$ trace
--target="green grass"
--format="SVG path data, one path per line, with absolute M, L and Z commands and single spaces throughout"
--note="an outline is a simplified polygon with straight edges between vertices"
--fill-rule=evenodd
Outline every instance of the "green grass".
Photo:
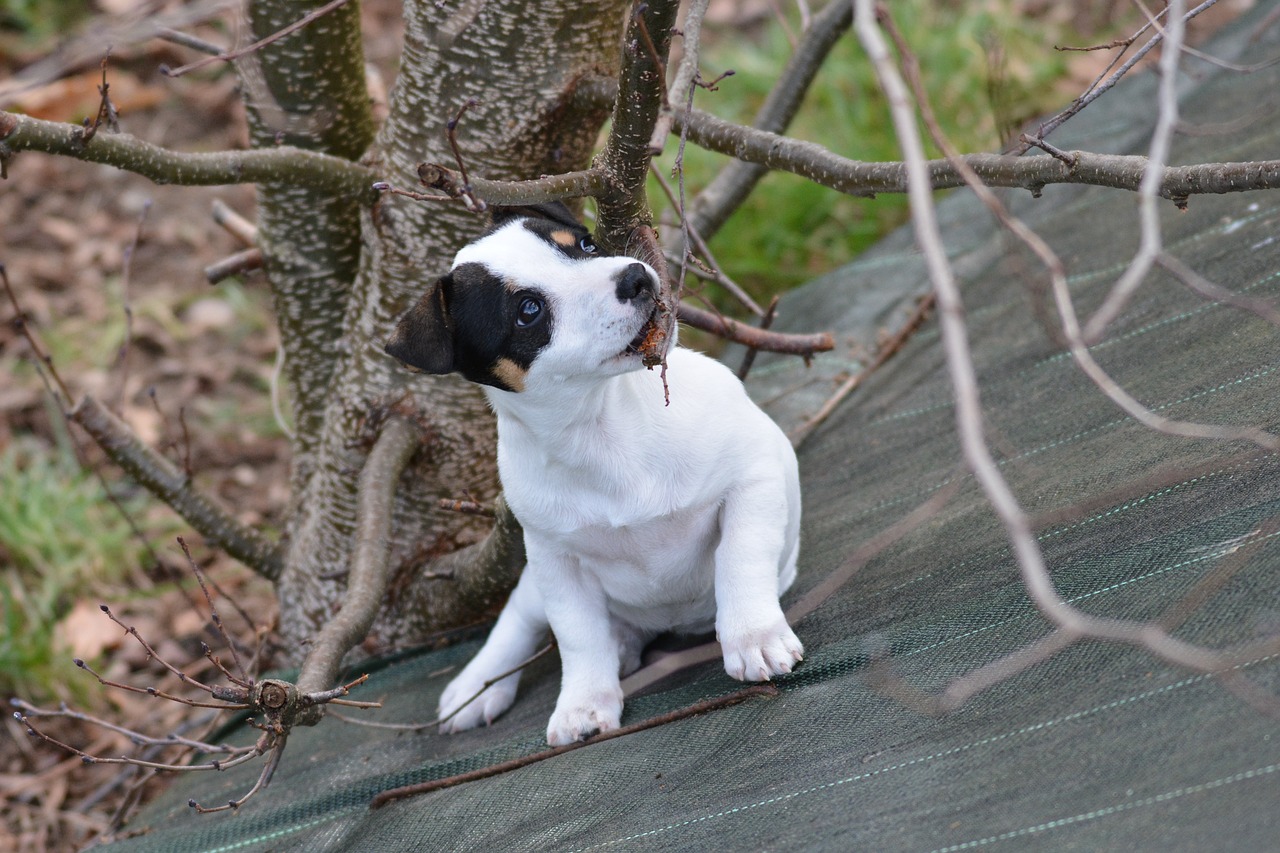
M 900 0 L 893 4 L 894 17 L 921 63 L 929 98 L 946 133 L 962 151 L 998 150 L 1011 128 L 1057 104 L 1053 89 L 1065 71 L 1063 57 L 1051 47 L 1069 36 L 1058 24 L 1026 18 L 1016 13 L 1010 0 L 976 4 L 942 4 L 920 0 Z M 850 260 L 906 218 L 906 198 L 885 195 L 871 201 L 838 194 L 790 174 L 770 174 L 712 243 L 712 249 L 727 272 L 763 303 L 770 296 Z M 851 160 L 880 161 L 900 159 L 885 103 L 855 36 L 850 32 L 835 46 L 787 135 L 817 143 Z M 726 32 L 705 36 L 700 65 L 708 77 L 730 68 L 736 72 L 714 92 L 698 91 L 694 105 L 727 119 L 749 123 L 792 49 L 780 27 L 771 25 L 754 39 Z M 689 198 L 723 166 L 727 158 L 689 146 L 685 155 L 686 194 Z M 669 174 L 677 147 L 672 143 L 658 165 Z M 663 197 L 655 185 L 649 195 L 658 205 Z
M 35 702 L 64 698 L 82 704 L 98 704 L 89 699 L 96 686 L 73 666 L 70 651 L 60 642 L 56 626 L 77 600 L 103 590 L 122 587 L 124 579 L 142 564 L 145 550 L 93 474 L 81 469 L 62 435 L 62 445 L 53 449 L 33 439 L 15 441 L 0 452 L 0 695 L 18 695 Z M 136 518 L 143 507 L 140 498 L 123 501 Z

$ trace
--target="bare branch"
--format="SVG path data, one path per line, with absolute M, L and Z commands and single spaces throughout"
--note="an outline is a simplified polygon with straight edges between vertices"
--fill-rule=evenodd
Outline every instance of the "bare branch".
M 340 611 L 322 627 L 303 664 L 297 682 L 298 689 L 305 694 L 328 689 L 336 677 L 343 658 L 349 650 L 363 640 L 383 603 L 388 581 L 388 556 L 392 510 L 401 473 L 420 444 L 421 436 L 416 426 L 406 419 L 393 415 L 383 424 L 381 432 L 367 458 L 359 478 L 356 528 L 358 532 L 352 555 L 347 589 Z M 300 724 L 315 724 L 321 715 L 313 713 L 299 719 Z
M 190 480 L 169 461 L 141 442 L 125 424 L 93 398 L 86 396 L 69 417 L 87 431 L 110 458 L 133 478 L 180 514 L 214 546 L 219 548 L 269 579 L 277 579 L 283 567 L 283 556 L 279 547 L 238 521 L 206 495 L 195 489 Z
M 229 62 L 258 50 L 284 37 L 347 4 L 351 0 L 331 0 L 331 2 L 307 14 L 292 24 L 281 29 L 274 33 L 243 48 L 207 57 L 176 69 L 171 69 L 163 65 L 159 68 L 162 74 L 175 78 L 217 62 Z
M 1176 257 L 1164 252 L 1155 259 L 1155 263 L 1163 268 L 1184 284 L 1190 290 L 1203 298 L 1249 312 L 1274 325 L 1280 326 L 1280 311 L 1268 300 L 1241 294 L 1208 280 Z
M 464 177 L 458 172 L 435 163 L 422 163 L 418 168 L 419 178 L 423 185 L 444 193 L 440 200 L 464 198 L 464 188 L 478 199 L 487 204 L 506 206 L 544 203 L 562 199 L 597 195 L 606 191 L 607 181 L 605 173 L 597 168 L 523 181 L 506 181 L 488 180 L 472 176 Z M 380 184 L 375 188 L 383 191 L 390 190 L 390 185 Z
M 679 319 L 688 325 L 755 349 L 801 356 L 807 360 L 817 353 L 834 349 L 834 337 L 828 332 L 794 334 L 775 332 L 753 326 L 682 303 L 679 307 Z
M 1168 11 L 1170 22 L 1168 29 L 1157 34 L 1166 38 L 1167 44 L 1159 60 L 1160 76 L 1157 119 L 1148 152 L 1148 160 L 1138 192 L 1140 240 L 1137 252 L 1104 301 L 1084 326 L 1084 339 L 1094 343 L 1100 339 L 1107 325 L 1117 317 L 1148 273 L 1163 249 L 1156 197 L 1168 157 L 1172 137 L 1178 123 L 1178 106 L 1177 77 L 1179 54 L 1185 30 L 1183 17 L 1184 0 L 1170 0 Z
M 707 700 L 646 720 L 600 733 L 585 740 L 555 747 L 508 761 L 449 777 L 382 791 L 371 800 L 370 809 L 377 809 L 391 802 L 511 771 L 574 750 L 741 703 L 754 698 L 772 698 L 778 694 L 777 688 L 769 684 L 751 686 L 727 695 Z
M 898 352 L 923 324 L 934 307 L 935 295 L 931 293 L 919 298 L 911 314 L 894 335 L 880 346 L 872 362 L 848 378 L 814 415 L 792 431 L 789 436 L 793 444 L 798 447 L 837 407 L 851 393 L 867 378 Z
M 649 144 L 657 118 L 666 97 L 665 64 L 679 0 L 653 0 L 634 7 L 624 40 L 623 59 L 610 132 L 602 151 L 596 157 L 595 164 L 606 176 L 605 190 L 595 195 L 598 203 L 597 240 L 606 250 L 630 255 L 648 263 L 658 273 L 660 282 L 658 302 L 661 309 L 639 349 L 648 368 L 662 363 L 674 324 L 678 299 L 666 267 L 665 258 L 652 227 L 652 216 L 646 197 L 646 180 L 652 155 Z
M 258 243 L 258 230 L 256 225 L 243 217 L 224 202 L 216 198 L 211 204 L 211 214 L 213 221 L 239 240 L 244 246 L 249 248 L 256 247 Z
M 758 329 L 766 332 L 771 326 L 776 317 L 776 311 L 780 298 L 780 294 L 775 294 L 760 321 Z M 737 371 L 738 378 L 745 381 L 749 374 L 759 350 L 749 346 Z
M 1147 53 L 1164 40 L 1164 33 L 1161 29 L 1155 33 L 1136 53 L 1119 68 L 1107 76 L 1118 60 L 1118 56 L 1090 86 L 1086 92 L 1065 109 L 1041 124 L 1034 137 L 1041 139 L 1055 130 L 1117 84 Z M 1179 3 L 1175 13 L 1171 3 L 1169 8 L 1158 13 L 1155 20 L 1149 20 L 1134 35 L 1120 43 L 1125 48 L 1134 43 L 1141 34 L 1155 25 L 1156 20 L 1170 13 L 1177 14 L 1179 19 L 1176 25 L 1180 31 L 1185 27 L 1185 23 L 1216 4 L 1219 0 L 1206 0 L 1182 16 L 1183 3 Z M 1014 153 L 1024 154 L 1035 143 L 1025 142 Z M 1176 56 L 1179 49 L 1175 48 L 1166 53 Z
M 791 123 L 812 83 L 830 51 L 849 27 L 852 19 L 852 5 L 846 0 L 832 0 L 809 24 L 787 64 L 753 119 L 752 126 L 758 130 L 782 134 Z M 723 168 L 701 191 L 689 205 L 688 215 L 695 230 L 709 241 L 769 170 L 761 165 L 735 161 Z
M 20 151 L 38 151 L 111 166 L 143 176 L 159 184 L 193 185 L 229 185 L 245 183 L 269 183 L 305 187 L 371 203 L 377 198 L 371 184 L 377 179 L 369 169 L 346 159 L 288 146 L 207 153 L 183 153 L 157 146 L 125 133 L 96 136 L 86 144 L 81 126 L 37 119 L 14 113 L 0 111 L 0 159 Z
M 1169 434 L 1192 438 L 1251 441 L 1266 449 L 1280 448 L 1280 438 L 1255 427 L 1236 427 L 1195 423 L 1175 420 L 1158 415 L 1140 403 L 1103 370 L 1089 351 L 1077 319 L 1061 260 L 1042 238 L 1009 212 L 942 134 L 931 108 L 925 99 L 917 61 L 886 12 L 883 16 L 885 27 L 897 43 L 906 74 L 916 94 L 917 106 L 936 143 L 973 191 L 1001 224 L 1032 250 L 1050 273 L 1053 293 L 1062 322 L 1062 330 L 1076 363 L 1098 388 L 1130 416 L 1152 429 Z M 1158 219 L 1155 249 L 1159 251 Z M 1172 132 L 1169 124 L 1165 133 Z
M 841 157 L 814 143 L 744 128 L 695 109 L 687 118 L 689 139 L 698 145 L 744 161 L 799 175 L 823 186 L 854 196 L 907 192 L 907 172 L 902 162 L 869 163 Z M 1106 155 L 1073 151 L 1069 153 L 1075 168 L 1050 156 L 1024 157 L 994 154 L 970 154 L 962 159 L 989 186 L 1024 188 L 1037 195 L 1050 184 L 1082 184 L 1138 191 L 1149 160 L 1137 155 Z M 1280 160 L 1218 163 L 1164 168 L 1154 194 L 1183 204 L 1190 195 L 1280 188 Z M 925 174 L 932 190 L 964 186 L 963 177 L 947 159 L 925 161 Z M 684 117 L 677 115 L 678 127 Z
M 523 529 L 503 499 L 499 497 L 492 505 L 494 526 L 484 540 L 436 559 L 430 566 L 433 574 L 454 579 L 451 588 L 456 596 L 459 607 L 473 610 L 478 606 L 509 590 L 525 564 Z
M 236 810 L 249 799 L 269 784 L 282 757 L 286 738 L 282 738 L 272 747 L 268 760 L 253 787 L 242 796 L 221 806 L 213 807 L 200 806 L 194 799 L 188 801 L 188 805 L 195 811 L 202 814 L 227 810 Z
M 45 369 L 58 388 L 56 392 L 50 387 L 51 396 L 58 400 L 59 408 L 64 409 L 71 405 L 72 399 L 71 393 L 54 366 L 52 360 L 40 343 L 27 322 L 26 316 L 17 299 L 4 264 L 0 262 L 0 280 L 8 300 L 14 311 L 13 324 L 26 340 L 41 368 L 40 375 L 45 378 Z
M 203 272 L 209 283 L 215 284 L 235 275 L 241 275 L 263 268 L 265 262 L 263 252 L 256 247 L 238 252 L 204 268 Z
M 672 101 L 683 102 L 687 94 L 697 84 L 701 27 L 710 0 L 692 0 L 687 10 L 682 30 L 682 57 L 662 106 L 662 110 L 655 123 L 649 144 L 651 155 L 656 156 L 661 154 L 672 126 Z
M 687 247 L 690 242 L 710 267 L 710 278 L 722 287 L 741 304 L 758 317 L 764 317 L 766 311 L 735 282 L 724 273 L 711 250 L 698 231 L 684 214 L 680 200 L 666 179 L 656 167 L 651 165 L 651 173 L 671 205 L 676 209 L 681 211 L 682 234 L 685 238 L 683 242 Z M 669 261 L 674 258 L 678 264 L 682 261 L 669 250 L 666 255 Z

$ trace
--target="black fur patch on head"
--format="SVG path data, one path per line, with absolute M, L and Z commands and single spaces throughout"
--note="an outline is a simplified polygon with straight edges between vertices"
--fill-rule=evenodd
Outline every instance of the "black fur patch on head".
M 572 229 L 585 229 L 569 208 L 563 202 L 557 201 L 548 203 L 516 206 L 494 207 L 491 214 L 493 229 L 498 228 L 515 218 L 541 219 Z
M 493 215 L 493 228 L 499 228 L 514 219 L 522 219 L 523 226 L 571 259 L 580 259 L 597 255 L 598 251 L 588 229 L 581 224 L 562 202 L 516 207 L 497 208 Z
M 402 318 L 385 351 L 411 367 L 438 374 L 456 371 L 471 381 L 509 391 L 522 391 L 524 376 L 534 359 L 550 340 L 553 323 L 550 304 L 542 293 L 527 289 L 513 291 L 504 280 L 496 276 L 480 263 L 465 263 L 446 275 Z

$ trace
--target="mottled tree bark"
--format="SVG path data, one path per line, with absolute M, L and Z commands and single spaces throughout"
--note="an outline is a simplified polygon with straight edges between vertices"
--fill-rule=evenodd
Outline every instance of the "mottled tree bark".
M 359 196 L 285 183 L 262 182 L 258 186 L 258 237 L 272 289 L 293 408 L 294 429 L 292 486 L 295 497 L 304 491 L 322 435 L 324 403 L 343 335 L 342 325 L 360 253 L 359 214 L 362 200 Z M 373 127 L 365 83 L 358 2 L 353 2 L 237 62 L 254 148 L 268 148 L 285 144 L 355 160 L 362 155 L 373 139 Z M 248 4 L 249 39 L 256 40 L 269 36 L 322 4 L 316 0 L 252 0 Z
M 434 559 L 482 539 L 489 522 L 438 510 L 437 499 L 468 494 L 485 501 L 497 494 L 494 424 L 480 392 L 457 378 L 410 375 L 382 353 L 382 343 L 398 316 L 447 268 L 456 249 L 484 227 L 485 219 L 456 204 L 429 204 L 392 196 L 359 214 L 359 246 L 330 245 L 327 277 L 315 277 L 317 246 L 306 247 L 286 213 L 299 210 L 313 222 L 315 201 L 279 195 L 260 224 L 274 232 L 265 244 L 275 248 L 275 263 L 268 267 L 277 290 L 282 242 L 289 246 L 291 280 L 300 281 L 303 299 L 276 298 L 302 353 L 289 352 L 298 428 L 295 495 L 285 568 L 278 585 L 282 635 L 295 656 L 340 602 L 355 532 L 355 483 L 381 416 L 392 408 L 416 418 L 428 439 L 401 478 L 395 505 L 390 550 L 393 573 L 387 600 L 370 636 L 376 646 L 407 644 L 433 631 L 477 619 L 476 607 L 459 607 L 463 598 L 457 580 L 429 577 Z M 465 2 L 460 4 L 406 3 L 406 43 L 387 122 L 364 158 L 383 179 L 402 186 L 416 183 L 416 166 L 423 161 L 452 162 L 444 127 L 466 100 L 476 99 L 456 134 L 469 170 L 479 177 L 514 180 L 586 167 L 607 111 L 576 108 L 572 97 L 577 80 L 589 74 L 616 74 L 626 2 L 577 3 Z M 338 271 L 358 255 L 359 265 L 348 289 Z

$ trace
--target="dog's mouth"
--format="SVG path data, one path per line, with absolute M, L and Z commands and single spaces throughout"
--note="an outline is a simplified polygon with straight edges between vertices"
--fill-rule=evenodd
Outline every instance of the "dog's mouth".
M 651 360 L 655 363 L 660 362 L 665 354 L 658 350 L 665 350 L 663 343 L 666 337 L 666 332 L 662 325 L 661 320 L 662 311 L 660 306 L 655 302 L 641 327 L 619 356 L 624 357 L 639 355 L 644 357 L 646 364 Z

